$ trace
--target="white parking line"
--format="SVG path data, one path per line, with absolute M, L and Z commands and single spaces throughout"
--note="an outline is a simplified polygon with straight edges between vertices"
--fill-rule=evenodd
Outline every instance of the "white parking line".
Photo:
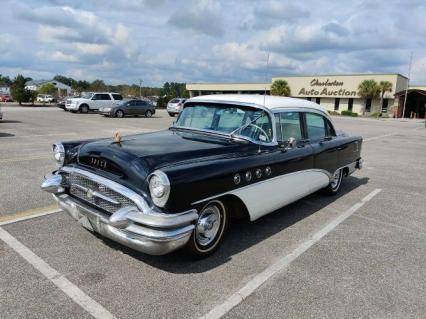
M 7 218 L 9 216 L 0 217 L 0 226 L 11 224 L 17 222 L 35 218 L 52 214 L 57 213 L 62 211 L 62 209 L 58 208 L 53 208 L 55 209 L 51 209 L 43 211 L 34 210 L 34 211 L 23 212 L 23 214 L 15 214 L 11 219 L 7 219 L 3 221 L 2 220 L 3 218 Z
M 385 134 L 377 136 L 375 136 L 367 138 L 362 139 L 365 141 L 369 141 L 377 139 L 381 139 L 382 138 L 392 136 L 397 134 L 393 133 L 387 133 L 389 134 Z
M 299 246 L 290 253 L 280 258 L 273 264 L 257 275 L 243 287 L 226 299 L 223 303 L 218 305 L 201 318 L 206 319 L 217 319 L 222 317 L 248 297 L 257 289 L 273 276 L 287 267 L 295 260 L 325 236 L 369 201 L 381 191 L 381 189 L 375 189 L 366 196 L 359 202 L 354 205 L 333 220 L 307 240 L 299 245 Z
M 72 283 L 64 276 L 51 267 L 43 260 L 35 254 L 28 248 L 20 242 L 4 229 L 0 227 L 0 239 L 2 240 L 29 263 L 66 294 L 77 304 L 79 305 L 94 317 L 98 319 L 111 318 L 115 318 L 112 314 L 101 305 L 91 298 L 75 285 Z

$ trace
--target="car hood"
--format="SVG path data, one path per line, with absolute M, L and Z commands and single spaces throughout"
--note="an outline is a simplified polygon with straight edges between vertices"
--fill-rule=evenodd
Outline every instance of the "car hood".
M 88 143 L 81 146 L 79 152 L 79 162 L 89 166 L 94 166 L 99 169 L 104 169 L 93 158 L 107 161 L 106 167 L 110 167 L 111 171 L 123 175 L 130 176 L 134 174 L 145 176 L 157 169 L 162 169 L 171 166 L 228 157 L 234 157 L 238 153 L 245 153 L 258 150 L 253 144 L 247 144 L 239 142 L 233 142 L 226 138 L 204 135 L 197 133 L 168 130 L 152 133 L 135 135 L 123 137 L 119 143 L 112 139 L 104 139 Z

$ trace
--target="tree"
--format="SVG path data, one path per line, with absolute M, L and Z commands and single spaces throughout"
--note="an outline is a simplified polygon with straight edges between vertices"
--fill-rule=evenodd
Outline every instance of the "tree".
M 11 93 L 13 100 L 18 101 L 19 105 L 22 105 L 22 102 L 27 102 L 28 100 L 29 94 L 29 90 L 25 89 L 25 86 L 26 80 L 22 75 L 18 74 L 14 80 L 11 86 Z
M 96 79 L 98 80 L 94 80 L 90 85 L 89 89 L 92 91 L 96 92 L 103 91 L 107 91 L 107 87 L 103 80 Z
M 379 84 L 381 101 L 380 99 L 380 116 L 382 113 L 382 107 L 383 103 L 384 95 L 386 92 L 391 92 L 392 90 L 392 86 L 393 86 L 391 82 L 387 81 L 380 81 Z
M 43 85 L 42 85 L 40 89 L 39 88 L 39 92 L 40 94 L 44 94 L 55 95 L 57 92 L 57 88 L 51 83 L 47 83 Z
M 10 76 L 2 76 L 2 74 L 0 74 L 0 86 L 7 86 L 7 87 L 11 86 L 12 82 L 12 80 L 8 77 Z
M 77 83 L 77 81 L 70 77 L 68 77 L 60 75 L 54 75 L 56 76 L 52 79 L 54 80 L 62 83 L 72 87 Z
M 77 81 L 72 85 L 72 89 L 80 93 L 85 91 L 89 90 L 90 84 L 90 83 L 86 81 L 82 81 L 81 80 Z
M 288 84 L 285 80 L 275 80 L 271 86 L 271 95 L 282 96 L 290 96 L 291 92 L 291 90 Z
M 375 80 L 371 79 L 369 80 L 365 80 L 360 83 L 358 87 L 358 95 L 366 99 L 366 103 L 367 103 L 367 99 L 374 99 L 378 97 L 379 97 L 380 92 L 380 88 L 378 84 Z M 365 114 L 366 104 L 362 112 L 363 116 Z

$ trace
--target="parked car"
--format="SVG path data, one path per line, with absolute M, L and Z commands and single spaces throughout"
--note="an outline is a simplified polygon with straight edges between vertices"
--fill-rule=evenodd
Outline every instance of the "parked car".
M 113 139 L 65 142 L 53 146 L 54 157 L 60 168 L 51 176 L 46 178 L 40 187 L 46 191 L 52 193 L 62 209 L 67 212 L 83 226 L 119 243 L 148 254 L 161 255 L 182 248 L 196 258 L 206 257 L 215 251 L 221 243 L 230 217 L 241 217 L 253 221 L 279 208 L 321 189 L 328 194 L 335 194 L 339 191 L 342 179 L 362 167 L 361 151 L 362 137 L 337 134 L 331 118 L 322 106 L 305 100 L 282 97 L 255 95 L 212 95 L 192 98 L 187 101 L 176 123 L 167 130 L 152 133 L 122 137 L 117 133 Z
M 37 96 L 36 101 L 39 102 L 47 103 L 51 103 L 55 101 L 55 98 L 51 95 L 40 94 L 38 95 Z
M 13 101 L 11 97 L 9 97 L 11 96 L 7 94 L 3 94 L 1 95 L 0 96 L 0 102 L 11 102 Z
M 155 107 L 150 101 L 135 99 L 130 100 L 123 100 L 119 102 L 116 106 L 102 107 L 99 109 L 99 113 L 105 116 L 121 118 L 127 116 L 137 116 L 142 115 L 146 117 L 151 117 L 155 112 Z
M 183 108 L 183 106 L 186 100 L 185 98 L 175 98 L 168 102 L 167 107 L 167 111 L 171 117 L 173 117 L 181 112 Z
M 65 111 L 67 111 L 66 107 L 67 101 L 76 98 L 80 98 L 80 96 L 76 96 L 78 95 L 74 96 L 68 96 L 64 97 L 57 102 L 57 107 L 58 107 L 64 110 Z
M 78 98 L 67 99 L 66 104 L 66 109 L 72 112 L 88 113 L 90 111 L 96 111 L 100 109 L 98 108 L 105 107 L 112 107 L 116 105 L 119 101 L 123 100 L 122 95 L 118 93 L 102 92 L 90 92 Z

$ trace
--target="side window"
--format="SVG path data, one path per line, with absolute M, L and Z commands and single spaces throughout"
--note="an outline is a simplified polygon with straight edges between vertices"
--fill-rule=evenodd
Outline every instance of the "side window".
M 104 100 L 111 100 L 111 98 L 109 94 L 100 94 L 101 98 L 99 99 Z
M 295 138 L 299 142 L 302 138 L 302 134 L 300 117 L 300 113 L 296 112 L 283 112 L 276 115 L 277 127 L 277 137 L 278 141 L 287 141 L 291 138 Z
M 325 121 L 323 116 L 318 114 L 310 113 L 306 113 L 306 122 L 308 137 L 311 141 L 319 140 L 324 139 L 327 135 L 327 131 L 325 125 Z
M 100 100 L 101 98 L 100 99 L 100 94 L 94 94 L 92 98 L 92 100 Z
M 328 119 L 325 119 L 326 126 L 327 132 L 327 136 L 336 136 L 336 133 L 333 127 L 333 126 Z
M 119 94 L 112 94 L 114 100 L 123 100 L 123 97 Z

